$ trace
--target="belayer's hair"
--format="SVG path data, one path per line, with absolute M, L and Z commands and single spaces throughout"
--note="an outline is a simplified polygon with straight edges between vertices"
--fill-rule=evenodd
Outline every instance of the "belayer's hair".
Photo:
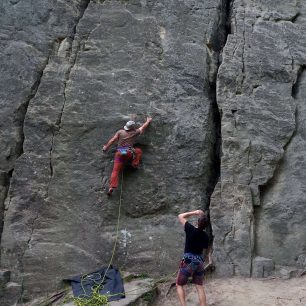
M 203 230 L 207 227 L 209 220 L 207 215 L 206 214 L 202 216 L 198 219 L 198 228 L 202 230 Z

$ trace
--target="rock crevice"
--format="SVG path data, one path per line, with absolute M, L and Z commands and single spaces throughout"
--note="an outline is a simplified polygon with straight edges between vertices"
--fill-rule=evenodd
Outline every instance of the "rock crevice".
M 67 59 L 69 67 L 66 71 L 65 76 L 63 83 L 64 84 L 63 88 L 63 92 L 64 102 L 57 121 L 56 124 L 59 128 L 60 130 L 61 126 L 62 118 L 64 112 L 66 101 L 66 92 L 67 88 L 70 78 L 71 71 L 72 71 L 75 65 L 80 47 L 81 43 L 80 41 L 76 41 L 75 38 L 77 34 L 77 28 L 89 5 L 91 0 L 83 0 L 81 4 L 80 9 L 79 15 L 76 20 L 76 22 L 72 29 L 71 33 L 67 38 L 67 42 L 69 45 L 67 52 Z
M 211 107 L 213 135 L 213 141 L 211 142 L 213 153 L 211 158 L 212 162 L 211 175 L 209 179 L 210 183 L 210 187 L 207 191 L 209 201 L 220 177 L 220 162 L 221 136 L 221 118 L 222 114 L 220 112 L 217 101 L 217 79 L 218 71 L 222 61 L 222 50 L 226 43 L 228 35 L 231 33 L 231 20 L 232 0 L 225 0 L 220 2 L 219 6 L 217 9 L 218 14 L 214 23 L 211 34 L 206 44 L 208 56 L 207 58 L 208 74 L 209 95 L 211 103 Z
M 18 133 L 16 145 L 14 155 L 15 162 L 24 152 L 24 146 L 23 148 L 25 138 L 24 133 L 24 126 L 28 108 L 31 100 L 34 99 L 37 92 L 39 88 L 42 77 L 43 77 L 44 71 L 49 61 L 49 56 L 45 62 L 44 66 L 38 74 L 36 80 L 32 86 L 29 95 L 24 103 L 20 105 L 15 113 L 15 117 L 14 121 L 18 129 Z M 11 179 L 14 172 L 14 167 L 8 173 L 4 174 L 6 178 L 3 185 L 1 183 L 1 189 L 4 189 L 5 191 L 0 199 L 0 206 L 2 209 L 3 214 L 1 219 L 4 223 L 5 215 L 5 211 L 8 209 L 9 205 L 5 206 L 5 203 L 10 191 Z M 0 232 L 0 240 L 1 242 L 2 231 L 3 227 L 1 225 Z

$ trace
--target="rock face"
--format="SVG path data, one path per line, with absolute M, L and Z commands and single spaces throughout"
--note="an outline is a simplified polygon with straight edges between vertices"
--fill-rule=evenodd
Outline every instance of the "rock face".
M 306 5 L 300 2 L 279 5 L 278 1 L 242 0 L 208 0 L 204 1 L 188 0 L 156 1 L 145 0 L 115 1 L 72 0 L 68 1 L 31 1 L 5 0 L 0 3 L 1 70 L 3 76 L 0 81 L 0 213 L 3 217 L 1 244 L 1 266 L 10 271 L 15 299 L 24 302 L 55 290 L 65 277 L 92 271 L 109 262 L 117 235 L 116 226 L 119 214 L 118 241 L 114 263 L 122 269 L 156 274 L 174 272 L 183 249 L 183 232 L 176 219 L 176 214 L 186 210 L 210 207 L 214 244 L 214 255 L 219 275 L 252 275 L 258 277 L 271 275 L 276 272 L 304 267 L 306 255 L 305 222 L 306 216 L 303 193 L 304 111 L 306 50 L 302 39 L 306 24 Z M 136 172 L 124 171 L 121 188 L 109 200 L 104 193 L 112 167 L 112 153 L 102 154 L 102 145 L 129 119 L 142 123 L 148 114 L 154 117 L 152 124 L 138 142 L 144 153 L 142 167 Z M 222 136 L 221 161 L 219 157 L 220 128 Z
M 2 99 L 2 116 L 13 121 L 1 127 L 5 137 L 1 138 L 2 195 L 5 211 L 1 247 L 1 265 L 12 271 L 12 281 L 22 285 L 18 298 L 22 303 L 56 289 L 62 279 L 72 275 L 88 272 L 107 264 L 110 259 L 115 241 L 119 202 L 121 203 L 118 246 L 114 263 L 122 269 L 152 273 L 166 273 L 175 270 L 183 249 L 183 232 L 176 219 L 177 212 L 208 206 L 218 173 L 217 131 L 218 127 L 214 85 L 217 68 L 218 55 L 225 38 L 225 1 L 178 1 L 104 1 L 34 2 L 28 5 L 20 1 L 6 1 L 0 5 L 3 9 L 2 24 L 10 31 L 23 36 L 7 37 L 2 58 L 4 72 L 11 80 L 4 80 L 1 86 L 7 96 Z M 154 117 L 152 125 L 139 141 L 144 152 L 143 165 L 136 173 L 124 172 L 122 197 L 119 189 L 110 200 L 102 193 L 112 169 L 112 154 L 102 155 L 102 145 L 130 118 L 142 123 L 148 114 Z
M 220 263 L 218 273 L 222 275 L 227 274 L 235 274 L 248 276 L 252 274 L 252 262 L 254 257 L 254 275 L 258 277 L 258 257 L 264 257 L 268 263 L 272 259 L 272 265 L 286 265 L 298 267 L 298 258 L 306 252 L 305 225 L 306 216 L 303 183 L 305 181 L 303 171 L 305 146 L 304 139 L 304 108 L 302 100 L 305 96 L 305 80 L 306 48 L 302 38 L 305 30 L 305 5 L 300 1 L 282 4 L 277 1 L 233 1 L 232 6 L 231 31 L 223 52 L 223 61 L 218 72 L 217 101 L 221 114 L 222 150 L 220 183 L 215 191 L 211 206 L 212 224 L 215 237 L 215 257 Z

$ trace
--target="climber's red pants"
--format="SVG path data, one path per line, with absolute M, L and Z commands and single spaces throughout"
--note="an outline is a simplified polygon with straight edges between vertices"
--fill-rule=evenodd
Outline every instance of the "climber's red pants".
M 110 184 L 109 187 L 112 188 L 116 188 L 118 187 L 119 179 L 119 175 L 122 170 L 123 170 L 125 164 L 129 162 L 131 162 L 132 167 L 137 168 L 138 168 L 142 155 L 142 150 L 139 148 L 134 148 L 133 147 L 134 153 L 130 150 L 128 150 L 126 154 L 122 154 L 119 149 L 116 151 L 114 160 L 114 164 L 110 180 Z

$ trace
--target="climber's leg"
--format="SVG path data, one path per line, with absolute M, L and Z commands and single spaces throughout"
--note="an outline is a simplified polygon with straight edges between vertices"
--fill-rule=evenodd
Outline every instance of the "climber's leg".
M 138 168 L 141 160 L 142 154 L 142 150 L 140 148 L 136 147 L 135 149 L 134 147 L 135 156 L 133 160 L 132 161 L 132 167 L 137 168 Z
M 122 170 L 124 166 L 124 161 L 119 152 L 116 152 L 115 154 L 113 170 L 110 178 L 110 182 L 109 186 L 108 195 L 111 195 L 113 191 L 113 189 L 118 187 L 119 179 L 119 175 Z

